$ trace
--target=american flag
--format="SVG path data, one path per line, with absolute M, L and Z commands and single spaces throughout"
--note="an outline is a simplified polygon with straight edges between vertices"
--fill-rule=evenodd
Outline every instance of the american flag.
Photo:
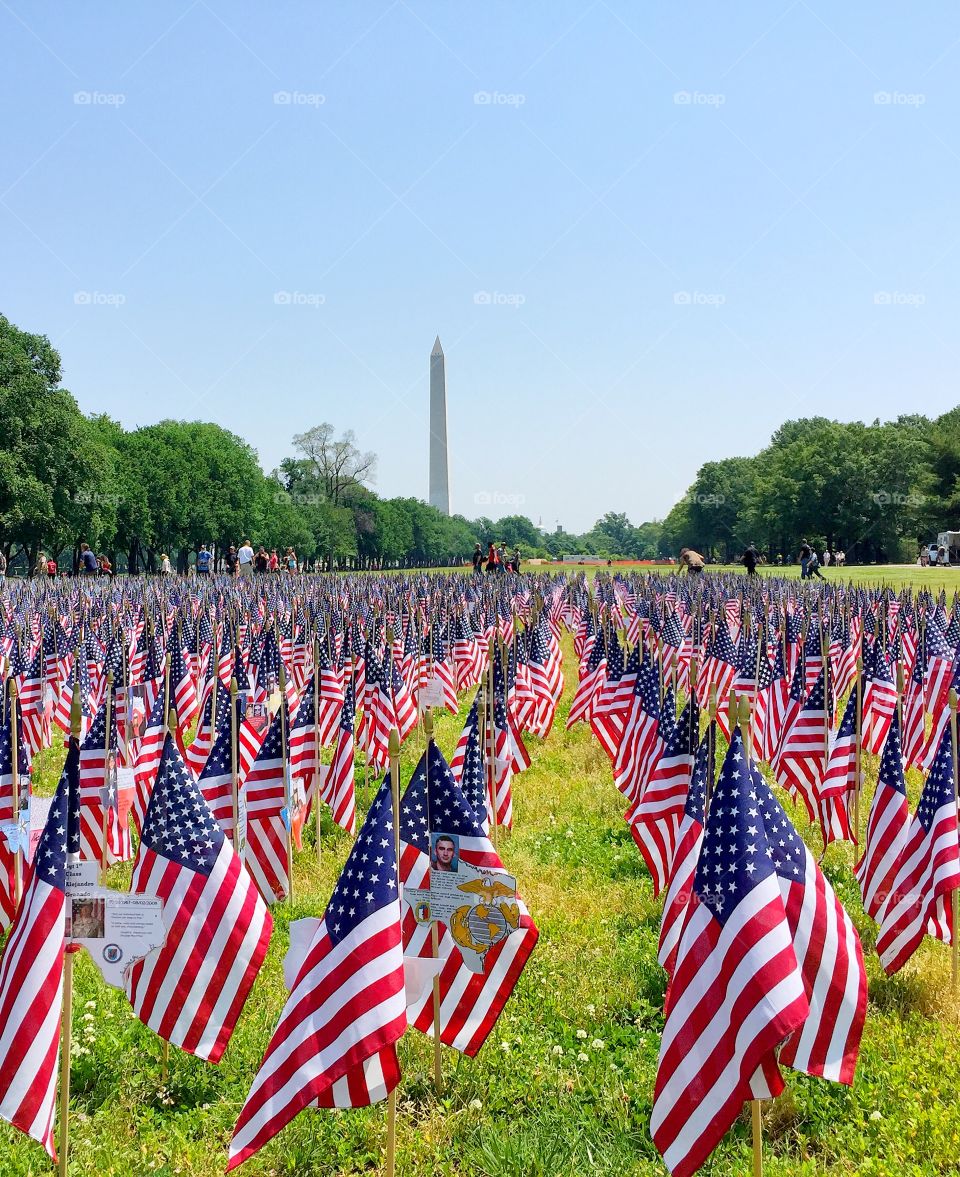
M 645 660 L 638 672 L 633 699 L 624 721 L 624 729 L 613 767 L 614 784 L 632 803 L 637 801 L 660 754 L 661 744 L 659 733 L 660 706 L 658 674 L 652 663 Z
M 783 1090 L 775 1059 L 775 1047 L 806 1021 L 810 1009 L 785 912 L 771 842 L 760 806 L 755 803 L 741 732 L 735 728 L 711 805 L 668 993 L 651 1120 L 652 1139 L 674 1177 L 687 1177 L 698 1169 L 737 1117 L 744 1102 L 755 1094 L 753 1079 L 759 1068 L 770 1075 L 770 1095 Z
M 605 647 L 602 638 L 598 636 L 593 642 L 581 677 L 571 703 L 566 724 L 568 731 L 575 723 L 590 720 L 595 703 L 602 691 L 605 679 L 606 667 Z
M 168 733 L 144 824 L 131 884 L 132 893 L 157 896 L 163 901 L 163 921 L 167 931 L 165 943 L 132 967 L 125 988 L 138 1019 L 166 1040 L 208 1061 L 217 1062 L 223 1054 L 252 985 L 267 952 L 273 921 L 239 858 L 223 834 L 181 758 L 173 738 Z
M 926 781 L 917 810 L 910 825 L 898 868 L 887 898 L 878 915 L 877 952 L 888 975 L 898 971 L 916 950 L 926 933 L 950 944 L 952 929 L 951 892 L 960 885 L 960 852 L 958 848 L 957 804 L 954 793 L 951 738 L 949 728 L 944 733 L 934 762 Z
M 799 794 L 806 806 L 811 820 L 816 817 L 818 792 L 825 768 L 825 734 L 829 721 L 826 706 L 824 676 L 821 670 L 810 693 L 791 726 L 785 733 L 774 767 L 778 783 L 784 788 Z
M 176 709 L 178 729 L 185 730 L 190 727 L 199 713 L 199 704 L 193 678 L 188 667 L 179 635 L 176 630 L 171 638 L 170 649 L 170 691 L 171 705 Z
M 852 1084 L 866 1010 L 867 988 L 861 948 L 855 927 L 758 770 L 748 765 L 739 729 L 735 730 L 713 798 L 693 886 L 693 897 L 681 935 L 667 1005 L 652 1123 L 654 1140 L 674 1174 L 692 1174 L 720 1139 L 747 1098 L 775 1095 L 784 1089 L 774 1048 L 780 1043 L 779 1062 L 806 1073 Z
M 107 744 L 106 701 L 100 707 L 81 745 L 80 752 L 80 765 L 81 841 L 80 852 L 81 860 L 101 863 L 107 865 L 133 858 L 133 850 L 129 827 L 120 824 L 117 804 L 104 806 L 104 790 L 107 785 Z M 115 710 L 111 709 L 109 749 L 115 762 L 118 755 L 118 746 Z M 104 854 L 104 828 L 106 824 L 106 854 Z
M 909 678 L 903 702 L 903 736 L 902 741 L 904 762 L 907 767 L 922 767 L 926 737 L 925 722 L 925 701 L 924 668 L 922 661 L 918 656 Z
M 853 691 L 849 696 L 839 728 L 831 736 L 826 770 L 817 790 L 817 807 L 825 844 L 835 840 L 847 840 L 851 836 L 847 813 L 850 800 L 857 785 L 856 773 L 857 757 L 856 723 L 857 713 L 857 692 Z
M 12 738 L 10 697 L 8 694 L 0 723 L 0 823 L 14 822 L 20 816 L 14 813 Z M 0 833 L 0 932 L 9 927 L 16 913 L 15 876 L 16 854 L 9 848 L 6 838 Z M 23 742 L 18 708 L 18 783 L 21 806 L 25 798 L 29 798 L 30 782 L 26 749 Z
M 142 829 L 143 822 L 159 764 L 166 733 L 166 719 L 163 708 L 163 694 L 159 693 L 156 697 L 147 717 L 143 735 L 135 754 L 134 763 L 134 772 L 136 791 L 133 809 L 133 817 L 138 830 Z
M 50 1156 L 55 1158 L 53 1131 L 59 1051 L 67 903 L 65 873 L 68 858 L 75 859 L 79 852 L 79 743 L 71 737 L 64 767 L 35 855 L 32 871 L 11 933 L 0 960 L 0 1116 L 43 1145 Z
M 440 1002 L 440 1041 L 474 1057 L 497 1021 L 537 941 L 538 932 L 522 900 L 518 897 L 519 928 L 484 953 L 484 973 L 474 973 L 467 967 L 448 930 L 441 926 L 438 955 L 446 960 L 439 976 Z M 438 747 L 431 740 L 401 801 L 400 831 L 402 848 L 400 871 L 404 886 L 429 887 L 430 834 L 442 832 L 457 835 L 461 861 L 477 867 L 502 871 L 502 863 L 478 821 L 475 811 L 462 793 Z M 409 909 L 404 916 L 404 951 L 411 956 L 431 956 L 430 932 L 426 925 L 418 925 Z M 432 987 L 409 1008 L 409 1024 L 429 1035 L 433 1028 Z
M 689 909 L 688 900 L 693 884 L 702 842 L 705 816 L 706 789 L 714 774 L 715 724 L 710 729 L 700 742 L 686 794 L 682 818 L 678 831 L 662 918 L 658 954 L 660 965 L 672 975 L 686 914 Z
M 654 894 L 659 895 L 671 877 L 676 849 L 699 741 L 699 709 L 693 698 L 687 704 L 645 789 L 625 816 L 633 837 L 653 878 Z
M 887 656 L 877 640 L 864 659 L 864 671 L 866 679 L 863 704 L 863 728 L 862 737 L 865 750 L 874 755 L 880 755 L 897 703 L 898 695 Z
M 289 997 L 235 1127 L 228 1167 L 232 1169 L 254 1154 L 304 1108 L 319 1101 L 324 1106 L 361 1106 L 385 1098 L 400 1080 L 395 1048 L 407 1025 L 394 826 L 390 778 L 386 776 L 332 894 L 325 913 L 316 926 L 296 973 Z
M 910 825 L 910 815 L 904 776 L 904 768 L 898 720 L 894 715 L 881 758 L 878 782 L 873 798 L 869 817 L 863 856 L 854 868 L 866 912 L 875 920 L 891 890 L 906 847 Z
M 231 704 L 228 699 L 225 710 L 218 711 L 216 731 L 211 749 L 197 778 L 199 787 L 210 810 L 225 835 L 234 841 Z
M 748 817 L 753 817 L 755 808 L 763 821 L 810 1010 L 802 1029 L 790 1037 L 779 1050 L 779 1061 L 797 1070 L 852 1085 L 867 1006 L 867 983 L 860 941 L 855 927 L 813 857 L 756 767 L 753 768 Z
M 282 708 L 271 720 L 266 736 L 254 762 L 245 777 L 242 790 L 247 819 L 246 840 L 243 851 L 244 861 L 264 899 L 271 904 L 281 901 L 289 894 L 288 845 L 290 834 L 282 815 L 287 799 L 282 750 L 283 726 L 285 718 Z
M 319 694 L 316 721 L 320 746 L 327 746 L 336 740 L 344 699 L 344 691 L 339 671 L 332 665 L 327 649 L 326 640 L 318 641 L 319 663 L 313 673 L 319 676 Z M 312 680 L 306 688 L 312 693 L 313 685 Z
M 331 763 L 327 773 L 322 799 L 329 805 L 334 822 L 351 835 L 356 832 L 355 767 L 354 763 L 355 749 L 354 729 L 355 719 L 355 700 L 352 680 L 348 680 L 337 731 L 337 738 Z M 321 798 L 315 798 L 315 803 L 319 804 Z

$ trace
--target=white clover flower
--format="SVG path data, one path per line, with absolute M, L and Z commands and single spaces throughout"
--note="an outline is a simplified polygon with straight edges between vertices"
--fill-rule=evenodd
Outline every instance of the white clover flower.
M 95 1021 L 94 1015 L 90 1013 L 83 1014 L 83 1021 L 88 1023 Z
M 595 1014 L 596 1010 L 594 1004 L 588 1004 L 586 1007 L 587 1011 L 591 1016 Z
M 582 1029 L 578 1029 L 576 1032 L 576 1037 L 579 1039 L 586 1039 L 587 1035 L 586 1030 Z
M 470 1110 L 477 1111 L 482 1110 L 483 1105 L 481 1100 L 479 1098 L 475 1098 L 470 1101 L 469 1106 Z
M 572 829 L 568 828 L 565 833 L 565 837 L 569 839 L 573 839 L 575 835 Z
M 605 1049 L 605 1042 L 598 1038 L 593 1040 L 591 1044 L 591 1048 L 598 1051 Z
M 577 1056 L 577 1061 L 582 1062 L 589 1062 L 589 1056 L 583 1052 L 579 1052 Z
M 510 1053 L 512 1048 L 509 1042 L 504 1041 L 500 1045 L 500 1049 L 505 1053 Z
M 883 1117 L 881 1112 L 875 1109 L 870 1116 L 870 1121 L 880 1121 Z
M 96 1003 L 94 1000 L 90 1000 L 85 1003 L 85 1009 L 90 1010 L 96 1009 Z
M 552 1047 L 552 1054 L 559 1057 L 563 1055 L 564 1051 L 562 1046 L 558 1044 Z

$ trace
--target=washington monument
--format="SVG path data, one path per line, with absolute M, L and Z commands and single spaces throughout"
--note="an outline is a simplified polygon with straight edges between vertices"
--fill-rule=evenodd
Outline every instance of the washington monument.
M 444 355 L 438 335 L 430 356 L 430 443 L 429 466 L 429 503 L 446 515 L 450 515 L 448 459 L 445 373 L 445 362 Z

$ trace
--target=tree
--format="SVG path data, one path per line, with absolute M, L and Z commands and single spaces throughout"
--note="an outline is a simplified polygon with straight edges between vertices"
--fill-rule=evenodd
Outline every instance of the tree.
M 328 501 L 338 507 L 346 489 L 352 485 L 374 481 L 377 456 L 371 452 L 361 453 L 356 446 L 356 438 L 352 430 L 348 430 L 338 440 L 334 436 L 334 427 L 329 423 L 323 423 L 303 433 L 295 435 L 292 443 L 309 465 L 308 472 L 323 489 Z

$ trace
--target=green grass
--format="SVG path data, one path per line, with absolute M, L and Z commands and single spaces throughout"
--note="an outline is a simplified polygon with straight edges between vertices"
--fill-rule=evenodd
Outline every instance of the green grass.
M 654 1175 L 666 1172 L 649 1138 L 649 1119 L 661 1028 L 665 976 L 655 961 L 660 908 L 626 826 L 605 755 L 582 724 L 568 733 L 562 729 L 575 675 L 570 639 L 565 640 L 567 688 L 556 726 L 546 742 L 530 739 L 534 765 L 515 782 L 515 834 L 501 834 L 500 848 L 541 931 L 540 941 L 494 1033 L 473 1061 L 444 1050 L 445 1093 L 433 1093 L 431 1042 L 411 1030 L 399 1046 L 404 1076 L 398 1100 L 398 1172 L 413 1177 L 519 1177 Z M 203 1177 L 223 1172 L 231 1130 L 284 1001 L 281 967 L 291 919 L 321 913 L 351 842 L 327 823 L 320 862 L 313 844 L 295 857 L 296 903 L 276 908 L 273 944 L 222 1063 L 214 1068 L 172 1048 L 168 1082 L 161 1085 L 161 1043 L 133 1017 L 122 994 L 105 986 L 86 954 L 78 954 L 75 975 L 71 1173 L 89 1175 L 188 1174 Z M 874 927 L 861 910 L 847 846 L 833 846 L 825 868 L 861 932 L 870 980 L 870 1004 L 856 1084 L 852 1089 L 787 1072 L 788 1091 L 765 1109 L 764 1169 L 768 1177 L 831 1175 L 929 1175 L 960 1172 L 960 1134 L 954 1094 L 960 1087 L 960 1006 L 950 988 L 949 950 L 928 940 L 899 976 L 885 979 L 873 952 Z M 304 1112 L 240 1171 L 252 1175 L 370 1174 L 381 1170 L 386 1130 L 385 1106 L 346 1112 Z M 6 1126 L 0 1129 L 0 1175 L 49 1173 L 41 1148 Z M 750 1171 L 750 1129 L 745 1118 L 734 1127 L 703 1171 L 713 1177 L 736 1177 Z M 463 716 L 438 718 L 438 741 L 449 755 Z M 44 753 L 41 785 L 49 792 L 55 783 L 58 755 Z M 414 736 L 404 751 L 405 782 L 421 746 Z M 111 884 L 126 885 L 128 869 L 112 871 Z M 788 812 L 804 828 L 803 814 L 788 803 Z M 819 852 L 819 836 L 806 829 L 809 844 Z M 914 802 L 920 782 L 910 774 Z

